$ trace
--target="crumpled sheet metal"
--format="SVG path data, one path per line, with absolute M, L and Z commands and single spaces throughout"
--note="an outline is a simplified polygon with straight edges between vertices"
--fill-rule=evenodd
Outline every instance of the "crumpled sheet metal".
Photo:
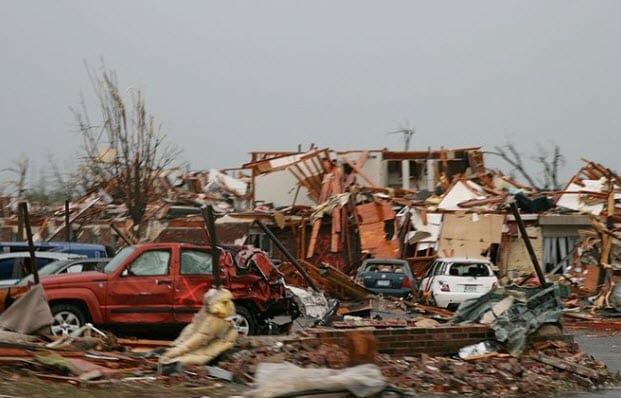
M 460 306 L 451 320 L 451 323 L 467 324 L 479 322 L 485 318 L 492 318 L 490 325 L 495 334 L 496 340 L 504 344 L 510 354 L 517 356 L 524 350 L 528 336 L 535 332 L 543 323 L 558 323 L 562 315 L 563 306 L 561 301 L 559 288 L 557 284 L 549 284 L 541 287 L 522 287 L 513 285 L 493 290 L 476 299 L 467 300 Z M 494 313 L 494 308 L 498 308 L 497 304 L 510 296 L 514 298 L 511 305 L 505 308 L 499 313 Z

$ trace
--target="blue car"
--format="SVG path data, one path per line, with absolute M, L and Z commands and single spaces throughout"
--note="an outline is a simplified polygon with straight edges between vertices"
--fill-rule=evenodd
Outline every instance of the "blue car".
M 363 262 L 358 271 L 356 281 L 375 293 L 387 296 L 395 296 L 404 297 L 411 293 L 417 284 L 416 280 L 407 261 L 399 259 L 368 259 Z
M 100 244 L 85 243 L 56 241 L 50 242 L 35 242 L 34 247 L 36 251 L 54 252 L 61 253 L 77 254 L 91 258 L 112 257 L 114 256 L 114 252 L 109 248 Z M 0 242 L 0 253 L 7 253 L 28 251 L 28 243 L 21 241 L 19 242 Z

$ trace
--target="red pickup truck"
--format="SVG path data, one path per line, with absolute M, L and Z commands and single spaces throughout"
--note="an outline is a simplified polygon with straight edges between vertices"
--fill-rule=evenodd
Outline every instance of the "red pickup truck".
M 155 324 L 159 327 L 189 323 L 194 313 L 201 308 L 203 295 L 214 283 L 211 247 L 180 243 L 155 243 L 130 246 L 123 249 L 106 265 L 103 272 L 87 272 L 46 276 L 41 279 L 54 317 L 53 334 L 67 334 L 89 321 L 97 325 L 120 327 Z M 219 247 L 221 276 L 225 287 L 233 293 L 237 314 L 235 321 L 241 334 L 256 334 L 265 331 L 270 319 L 277 317 L 280 325 L 293 321 L 298 315 L 298 309 L 289 290 L 285 287 L 282 275 L 264 252 L 252 247 Z

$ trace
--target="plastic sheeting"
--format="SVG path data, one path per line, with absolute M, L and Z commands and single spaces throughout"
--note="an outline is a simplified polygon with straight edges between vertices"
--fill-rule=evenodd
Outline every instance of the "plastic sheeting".
M 25 334 L 33 334 L 49 327 L 54 321 L 43 287 L 39 284 L 32 286 L 27 293 L 18 299 L 7 309 L 0 315 L 0 330 L 5 330 Z

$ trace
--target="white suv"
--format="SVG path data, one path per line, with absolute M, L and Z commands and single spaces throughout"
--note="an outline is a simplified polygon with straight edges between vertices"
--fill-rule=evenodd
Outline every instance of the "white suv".
M 464 301 L 471 298 L 476 298 L 497 287 L 498 280 L 494 273 L 494 267 L 490 260 L 454 257 L 446 258 L 439 258 L 434 261 L 419 285 L 419 291 L 422 297 L 426 297 L 431 304 L 445 308 L 456 307 Z

